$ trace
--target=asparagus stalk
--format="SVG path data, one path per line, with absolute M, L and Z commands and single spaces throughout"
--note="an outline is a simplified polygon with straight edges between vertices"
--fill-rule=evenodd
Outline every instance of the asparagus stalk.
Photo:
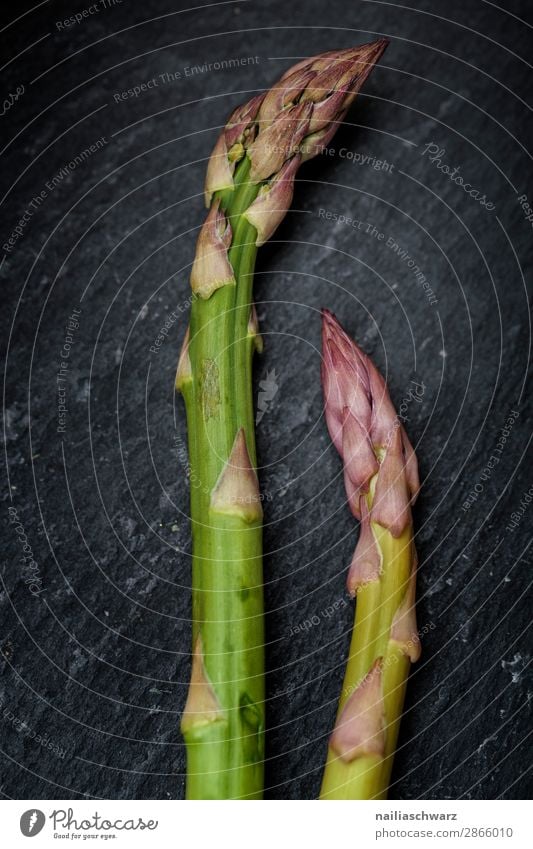
M 187 795 L 188 799 L 257 798 L 262 797 L 265 723 L 264 690 L 262 567 L 262 508 L 256 469 L 251 373 L 253 349 L 262 347 L 251 295 L 256 249 L 270 238 L 291 204 L 296 171 L 301 163 L 314 156 L 326 145 L 388 42 L 381 40 L 354 49 L 330 52 L 300 63 L 284 75 L 275 87 L 235 110 L 218 139 L 207 169 L 205 197 L 209 211 L 198 240 L 190 281 L 194 295 L 189 326 L 178 364 L 176 386 L 184 396 L 188 421 L 193 549 L 193 652 L 191 681 L 181 725 L 187 748 Z
M 323 309 L 322 337 L 323 343 L 322 378 L 327 426 L 332 439 L 343 460 L 345 488 L 351 511 L 360 522 L 360 534 L 347 577 L 349 594 L 357 597 L 355 623 L 335 727 L 329 740 L 328 753 L 321 791 L 321 799 L 386 799 L 410 664 L 420 657 L 420 647 L 415 614 L 416 557 L 411 509 L 420 488 L 416 456 L 391 401 L 385 382 L 370 360 L 346 334 L 332 313 Z

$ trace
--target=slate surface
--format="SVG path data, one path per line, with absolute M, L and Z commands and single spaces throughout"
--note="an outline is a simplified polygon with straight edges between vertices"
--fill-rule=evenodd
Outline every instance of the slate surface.
M 3 72 L 2 157 L 2 341 L 5 354 L 5 471 L 0 647 L 1 793 L 12 798 L 182 798 L 184 790 L 184 752 L 178 729 L 189 669 L 190 563 L 184 410 L 172 389 L 177 353 L 187 323 L 188 273 L 203 212 L 201 192 L 205 165 L 221 123 L 238 102 L 270 85 L 297 58 L 387 34 L 393 42 L 328 151 L 301 171 L 292 212 L 260 256 L 255 290 L 266 347 L 255 363 L 256 396 L 267 379 L 274 395 L 257 429 L 265 507 L 265 577 L 269 672 L 267 798 L 315 798 L 354 613 L 344 590 L 345 572 L 358 532 L 344 504 L 340 464 L 325 429 L 319 388 L 319 307 L 329 305 L 385 372 L 420 458 L 424 488 L 415 512 L 420 560 L 418 621 L 423 635 L 423 657 L 411 676 L 391 798 L 522 798 L 528 791 L 528 603 L 531 480 L 527 464 L 530 410 L 525 392 L 530 335 L 526 280 L 531 268 L 531 228 L 519 197 L 532 199 L 528 97 L 531 11 L 525 2 L 509 2 L 506 12 L 486 2 L 417 2 L 409 9 L 393 2 L 232 2 L 212 4 L 126 1 L 105 4 L 68 26 L 61 22 L 90 3 L 9 4 L 1 37 L 9 64 Z M 65 389 L 64 433 L 59 432 L 58 387 Z M 155 353 L 150 349 L 165 323 L 169 332 Z M 470 195 L 453 178 L 459 174 L 471 186 Z M 423 386 L 421 400 L 413 400 L 414 381 Z

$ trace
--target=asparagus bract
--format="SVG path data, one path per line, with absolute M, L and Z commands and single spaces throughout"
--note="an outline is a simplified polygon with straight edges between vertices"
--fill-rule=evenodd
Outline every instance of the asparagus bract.
M 359 538 L 348 573 L 347 586 L 350 594 L 357 597 L 355 623 L 335 727 L 329 741 L 327 761 L 321 791 L 322 799 L 381 799 L 386 798 L 410 665 L 420 657 L 420 646 L 415 613 L 416 556 L 411 509 L 419 491 L 419 483 L 416 456 L 391 401 L 385 382 L 370 360 L 346 334 L 332 313 L 323 309 L 322 337 L 323 341 L 322 379 L 325 400 L 325 416 L 330 436 L 343 460 L 345 488 L 350 509 L 361 524 Z
M 295 174 L 300 163 L 317 154 L 329 140 L 386 45 L 385 39 L 353 49 L 330 52 L 300 63 L 284 75 L 273 89 L 236 109 L 220 135 L 208 165 L 204 195 L 209 211 L 198 240 L 190 281 L 194 295 L 189 327 L 180 358 L 175 386 L 183 393 L 187 410 L 191 491 L 191 515 L 193 542 L 193 656 L 190 688 L 182 720 L 182 730 L 187 746 L 187 797 L 193 799 L 260 798 L 263 786 L 264 736 L 264 689 L 262 569 L 262 507 L 257 475 L 251 374 L 253 350 L 261 345 L 252 298 L 252 282 L 257 247 L 271 236 L 291 204 Z

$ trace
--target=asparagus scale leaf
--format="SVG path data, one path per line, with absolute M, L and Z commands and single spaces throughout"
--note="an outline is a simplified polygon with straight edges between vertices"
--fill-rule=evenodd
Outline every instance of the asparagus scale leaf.
M 390 398 L 385 382 L 371 361 L 344 331 L 333 314 L 323 309 L 322 330 L 323 349 L 322 374 L 326 421 L 331 438 L 343 460 L 345 489 L 351 511 L 361 524 L 359 538 L 348 573 L 347 586 L 350 594 L 357 597 L 355 623 L 335 727 L 329 739 L 328 753 L 321 791 L 321 799 L 386 799 L 410 664 L 420 657 L 420 642 L 416 624 L 415 595 L 417 560 L 413 537 L 411 506 L 418 495 L 419 482 L 416 456 Z
M 334 133 L 388 42 L 383 39 L 353 49 L 334 51 L 301 62 L 287 72 L 272 89 L 235 109 L 216 143 L 206 171 L 205 197 L 209 212 L 199 234 L 191 276 L 193 299 L 189 325 L 179 361 L 175 385 L 184 396 L 187 414 L 191 490 L 193 625 L 193 647 L 191 681 L 181 726 L 187 749 L 187 798 L 194 799 L 261 798 L 263 784 L 265 709 L 262 550 L 262 504 L 257 475 L 252 392 L 252 354 L 262 345 L 251 295 L 257 247 L 270 238 L 291 204 L 298 165 L 319 153 Z

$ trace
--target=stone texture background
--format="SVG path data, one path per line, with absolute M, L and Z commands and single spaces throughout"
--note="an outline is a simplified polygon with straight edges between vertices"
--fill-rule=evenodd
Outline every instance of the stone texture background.
M 531 268 L 531 229 L 518 198 L 531 190 L 528 44 L 532 12 L 527 3 L 433 2 L 400 3 L 282 0 L 198 4 L 122 0 L 67 27 L 59 22 L 91 4 L 57 2 L 2 8 L 3 29 L 3 96 L 25 89 L 2 107 L 2 196 L 1 335 L 5 361 L 5 430 L 0 655 L 1 793 L 12 798 L 182 798 L 184 790 L 184 751 L 178 728 L 189 673 L 190 559 L 184 409 L 172 388 L 178 350 L 187 323 L 188 275 L 203 209 L 201 193 L 205 166 L 219 128 L 236 103 L 267 87 L 298 58 L 388 34 L 392 43 L 326 154 L 300 170 L 293 210 L 260 255 L 255 290 L 266 352 L 255 363 L 256 396 L 267 379 L 276 391 L 257 429 L 261 482 L 265 498 L 265 587 L 267 612 L 268 710 L 267 798 L 316 798 L 354 614 L 343 583 L 358 531 L 344 503 L 340 463 L 325 430 L 319 381 L 319 307 L 329 305 L 386 374 L 398 406 L 417 382 L 424 385 L 422 399 L 406 403 L 406 425 L 419 457 L 424 487 L 415 512 L 420 559 L 418 621 L 423 633 L 423 657 L 411 677 L 391 793 L 392 798 L 522 798 L 527 787 L 529 571 L 530 488 L 527 461 L 530 410 L 525 392 L 530 336 L 526 280 Z M 57 377 L 68 319 L 76 308 L 81 311 L 68 356 L 66 433 L 58 433 Z M 496 206 L 489 210 L 455 183 L 424 151 L 436 144 L 445 163 Z M 37 566 L 38 594 L 31 593 L 17 528 L 23 528 Z M 407 262 L 411 257 L 429 280 L 437 302 L 431 303 Z M 74 169 L 68 163 L 103 136 L 101 148 Z M 14 246 L 4 246 L 27 209 L 32 212 Z M 157 354 L 149 350 L 166 321 L 170 329 Z M 227 59 L 245 59 L 236 67 L 201 67 Z M 154 79 L 137 97 L 116 95 Z M 361 221 L 358 228 L 329 216 L 327 212 Z

